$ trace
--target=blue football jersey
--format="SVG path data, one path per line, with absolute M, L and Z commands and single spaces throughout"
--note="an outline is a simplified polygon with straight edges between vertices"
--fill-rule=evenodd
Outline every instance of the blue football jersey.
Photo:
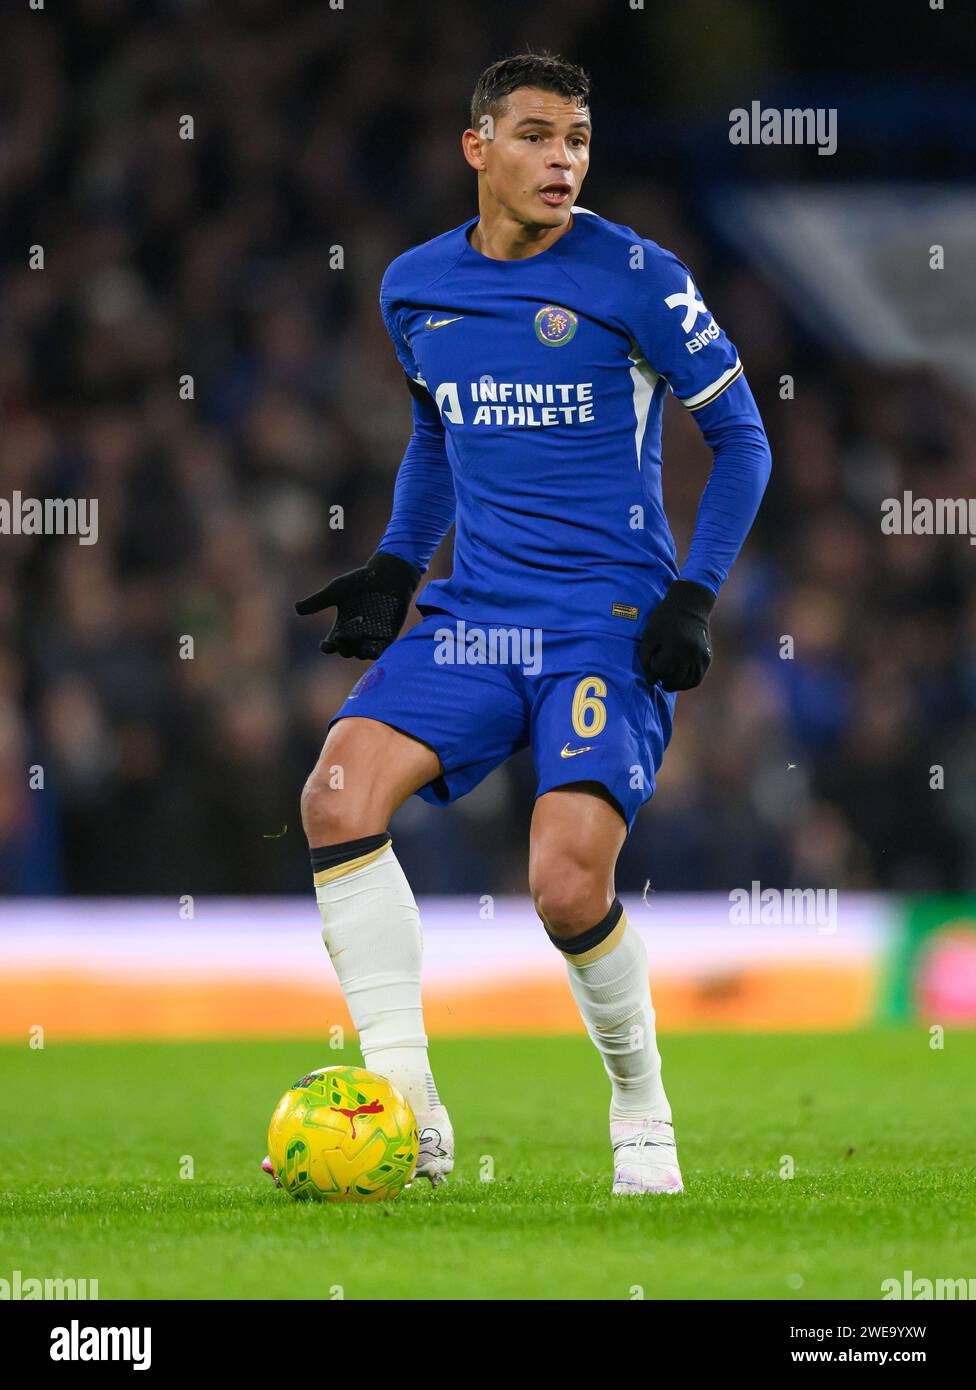
M 668 389 L 692 412 L 718 399 L 742 372 L 738 354 L 705 305 L 685 264 L 654 242 L 582 208 L 574 208 L 572 226 L 546 251 L 522 260 L 493 260 L 474 250 L 467 238 L 476 218 L 397 257 L 384 275 L 380 297 L 383 317 L 404 371 L 430 393 L 440 413 L 456 499 L 454 567 L 450 578 L 427 584 L 418 606 L 423 612 L 436 607 L 463 618 L 561 630 L 640 634 L 647 616 L 679 571 L 662 500 L 661 414 Z

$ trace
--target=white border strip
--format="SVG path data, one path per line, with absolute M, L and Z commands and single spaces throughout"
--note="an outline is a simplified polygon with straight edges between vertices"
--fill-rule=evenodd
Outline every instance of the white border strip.
M 677 398 L 689 409 L 694 409 L 698 406 L 705 403 L 707 399 L 720 393 L 742 369 L 742 364 L 738 356 L 735 364 L 727 370 L 714 382 L 703 390 L 688 398 Z

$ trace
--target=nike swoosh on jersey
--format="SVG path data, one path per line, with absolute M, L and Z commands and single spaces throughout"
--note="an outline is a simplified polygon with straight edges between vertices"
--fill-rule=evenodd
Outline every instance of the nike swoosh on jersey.
M 434 321 L 430 315 L 425 325 L 426 330 L 435 329 L 458 321 L 465 316 L 459 316 L 455 318 L 447 318 Z
M 570 749 L 568 742 L 561 751 L 561 756 L 565 758 L 574 756 L 591 750 L 592 746 L 586 746 L 575 749 Z

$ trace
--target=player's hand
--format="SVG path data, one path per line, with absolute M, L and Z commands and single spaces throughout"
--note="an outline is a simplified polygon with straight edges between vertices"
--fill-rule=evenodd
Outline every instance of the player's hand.
M 332 629 L 319 646 L 324 653 L 369 660 L 377 658 L 396 638 L 408 613 L 412 597 L 422 577 L 420 571 L 397 555 L 377 551 L 364 566 L 334 579 L 322 589 L 295 604 L 296 613 L 304 616 L 335 606 L 338 612 Z
M 640 659 L 650 686 L 659 681 L 665 691 L 687 690 L 699 685 L 707 672 L 712 656 L 709 626 L 709 618 L 716 596 L 706 587 L 691 581 L 675 580 L 649 617 L 640 645 Z

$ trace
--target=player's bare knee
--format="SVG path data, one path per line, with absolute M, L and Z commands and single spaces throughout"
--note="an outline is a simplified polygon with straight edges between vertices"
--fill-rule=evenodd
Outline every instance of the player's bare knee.
M 342 843 L 372 833 L 364 818 L 365 810 L 356 806 L 354 799 L 347 795 L 341 783 L 331 776 L 320 760 L 306 782 L 301 795 L 301 810 L 302 822 L 310 847 Z
M 537 913 L 553 935 L 572 937 L 589 929 L 607 913 L 612 897 L 603 875 L 571 861 L 558 860 L 536 871 L 530 886 Z
M 334 799 L 327 782 L 316 767 L 308 777 L 302 790 L 300 802 L 302 823 L 310 845 L 319 845 L 328 841 L 323 838 L 338 817 L 338 809 L 334 804 Z

